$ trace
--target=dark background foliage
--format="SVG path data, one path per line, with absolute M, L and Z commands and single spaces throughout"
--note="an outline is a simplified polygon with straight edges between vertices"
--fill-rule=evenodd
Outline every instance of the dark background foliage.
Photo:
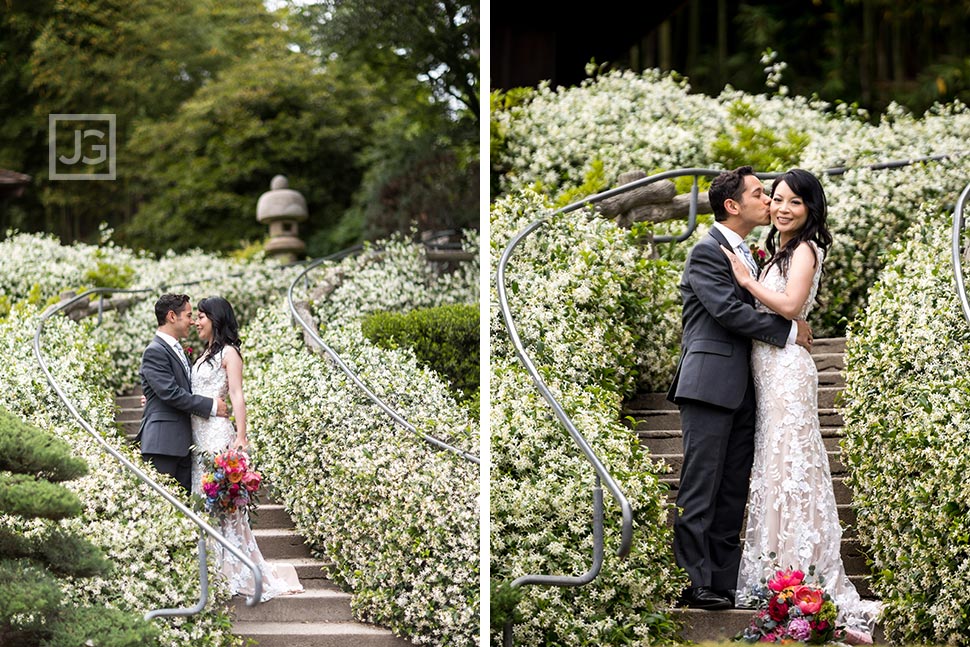
M 777 51 L 779 59 L 789 64 L 783 78 L 793 94 L 856 103 L 877 115 L 893 100 L 920 114 L 935 101 L 970 100 L 970 46 L 965 35 L 970 24 L 970 3 L 965 0 L 935 0 L 927 3 L 896 0 L 684 0 L 668 3 L 598 2 L 595 12 L 559 12 L 549 0 L 526 3 L 497 0 L 491 3 L 492 49 L 492 89 L 534 86 L 543 79 L 555 85 L 577 85 L 586 75 L 583 67 L 592 59 L 611 68 L 674 70 L 688 77 L 694 91 L 717 95 L 726 84 L 754 93 L 764 90 L 765 73 L 759 59 L 766 47 Z

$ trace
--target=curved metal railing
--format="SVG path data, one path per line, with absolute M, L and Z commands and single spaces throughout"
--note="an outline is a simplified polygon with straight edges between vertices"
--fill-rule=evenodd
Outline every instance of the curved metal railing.
M 81 414 L 65 393 L 49 369 L 41 347 L 41 340 L 45 322 L 56 314 L 69 311 L 71 307 L 94 295 L 98 296 L 97 316 L 100 325 L 105 308 L 105 295 L 138 294 L 148 296 L 165 292 L 174 287 L 182 288 L 213 281 L 212 277 L 199 280 L 150 288 L 129 289 L 95 288 L 61 301 L 40 315 L 33 343 L 34 354 L 49 384 L 83 429 L 87 432 L 115 459 L 182 513 L 199 528 L 200 599 L 194 606 L 171 609 L 158 609 L 147 612 L 144 618 L 190 615 L 201 612 L 208 601 L 207 536 L 218 542 L 243 563 L 254 574 L 254 593 L 245 601 L 249 607 L 259 603 L 262 592 L 262 575 L 257 566 L 224 536 L 108 443 Z M 433 445 L 455 453 L 472 462 L 479 463 L 478 458 L 430 436 L 419 432 L 373 394 L 333 351 L 317 335 L 294 309 L 292 295 L 295 286 L 301 279 L 305 280 L 309 271 L 327 261 L 336 261 L 360 252 L 365 248 L 361 244 L 315 260 L 281 265 L 280 270 L 306 264 L 306 268 L 290 285 L 287 292 L 289 305 L 295 319 L 349 376 L 362 389 L 397 422 Z M 440 249 L 454 248 L 448 243 L 438 243 L 433 246 Z M 447 236 L 455 232 L 440 232 L 430 242 Z M 228 276 L 242 276 L 246 272 L 237 272 Z
M 621 511 L 621 540 L 616 555 L 622 559 L 628 555 L 632 539 L 632 509 L 625 495 L 544 382 L 524 347 L 509 306 L 505 281 L 506 268 L 514 250 L 523 240 L 556 217 L 662 180 L 676 177 L 693 176 L 686 229 L 677 236 L 655 236 L 654 243 L 683 242 L 697 229 L 698 181 L 700 177 L 718 176 L 725 169 L 687 168 L 667 171 L 633 181 L 621 186 L 579 200 L 545 215 L 534 221 L 518 232 L 507 245 L 500 258 L 496 273 L 496 283 L 501 313 L 516 354 L 541 394 L 591 465 L 595 473 L 593 496 L 593 530 L 594 534 L 593 563 L 589 570 L 581 576 L 524 575 L 510 583 L 513 588 L 529 584 L 541 584 L 566 587 L 583 585 L 592 581 L 598 574 L 603 564 L 603 498 L 601 481 L 606 484 Z M 966 151 L 877 163 L 860 167 L 872 170 L 899 168 L 926 161 L 937 161 L 965 154 Z M 508 647 L 512 642 L 511 618 L 504 624 L 503 643 Z M 822 173 L 829 176 L 842 175 L 851 167 L 826 168 Z M 782 172 L 756 173 L 761 180 L 777 178 Z M 964 312 L 970 322 L 970 307 L 963 292 Z M 961 196 L 960 207 L 970 187 Z M 962 276 L 957 283 L 962 289 Z
M 442 450 L 450 452 L 466 460 L 476 464 L 480 464 L 479 457 L 447 443 L 435 437 L 418 430 L 376 395 L 340 357 L 333 348 L 323 341 L 314 327 L 304 319 L 296 306 L 296 301 L 294 297 L 294 290 L 301 281 L 308 285 L 308 274 L 323 263 L 332 259 L 328 257 L 313 261 L 293 280 L 287 292 L 287 301 L 289 310 L 293 318 L 313 341 L 318 344 L 352 382 L 362 391 L 397 424 L 429 444 Z M 356 254 L 364 250 L 355 248 Z
M 190 607 L 151 610 L 145 614 L 145 619 L 149 620 L 155 617 L 192 615 L 203 610 L 208 600 L 208 584 L 206 536 L 210 537 L 231 553 L 253 573 L 254 581 L 253 595 L 248 597 L 246 603 L 250 607 L 259 603 L 262 593 L 262 575 L 258 567 L 223 535 L 107 442 L 81 414 L 63 390 L 49 369 L 41 347 L 41 339 L 46 321 L 74 304 L 95 294 L 99 295 L 125 293 L 159 293 L 157 289 L 124 289 L 97 288 L 81 293 L 73 298 L 52 306 L 40 315 L 33 342 L 34 354 L 48 382 L 82 428 L 89 433 L 101 447 L 144 483 L 150 487 L 183 514 L 199 528 L 200 598 L 196 605 Z
M 965 224 L 964 209 L 970 189 L 969 183 L 961 193 L 954 209 L 951 258 L 954 274 L 955 284 L 957 293 L 965 319 L 970 323 L 970 305 L 964 283 L 962 263 L 962 235 Z

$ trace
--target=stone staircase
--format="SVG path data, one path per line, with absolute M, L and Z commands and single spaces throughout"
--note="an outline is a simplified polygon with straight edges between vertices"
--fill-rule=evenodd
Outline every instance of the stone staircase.
M 864 553 L 856 536 L 854 511 L 851 506 L 851 492 L 845 483 L 845 469 L 840 459 L 840 443 L 843 421 L 834 404 L 845 383 L 843 378 L 845 338 L 815 339 L 813 354 L 819 374 L 818 408 L 822 435 L 828 454 L 839 516 L 843 526 L 842 557 L 847 573 L 862 597 L 873 597 L 868 585 L 869 571 Z M 648 448 L 654 457 L 663 459 L 672 469 L 663 480 L 670 487 L 669 500 L 671 508 L 667 523 L 672 525 L 680 471 L 683 460 L 679 413 L 676 407 L 665 399 L 665 393 L 640 393 L 624 403 L 623 418 L 630 416 L 634 421 L 632 425 L 641 443 Z M 692 641 L 703 642 L 729 639 L 746 626 L 754 612 L 746 610 L 734 610 L 715 612 L 683 609 L 676 611 L 685 622 L 685 639 Z M 881 631 L 877 627 L 876 640 L 881 638 Z
M 282 596 L 253 607 L 246 606 L 244 597 L 236 595 L 231 602 L 233 617 L 233 633 L 260 647 L 344 647 L 350 645 L 365 647 L 402 647 L 413 644 L 385 628 L 356 621 L 351 614 L 350 594 L 343 592 L 325 576 L 328 564 L 322 560 L 314 558 L 304 540 L 295 530 L 291 519 L 282 505 L 264 495 L 252 524 L 257 543 L 265 559 L 271 563 L 288 563 L 294 566 L 306 592 L 301 594 Z M 137 434 L 141 417 L 140 393 L 116 397 L 117 421 L 126 437 L 132 441 Z

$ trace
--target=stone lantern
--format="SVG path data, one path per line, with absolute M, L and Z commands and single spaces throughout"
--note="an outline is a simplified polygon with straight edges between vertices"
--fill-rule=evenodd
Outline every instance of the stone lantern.
M 261 195 L 257 204 L 257 221 L 269 225 L 269 240 L 265 246 L 266 254 L 276 257 L 285 262 L 292 262 L 305 251 L 305 244 L 298 236 L 298 223 L 307 219 L 308 211 L 305 199 L 300 192 L 288 188 L 288 181 L 284 175 L 276 175 L 271 182 L 271 190 Z

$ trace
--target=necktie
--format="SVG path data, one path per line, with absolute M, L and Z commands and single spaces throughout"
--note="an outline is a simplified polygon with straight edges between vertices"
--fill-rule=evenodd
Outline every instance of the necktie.
M 191 376 L 191 373 L 187 358 L 180 344 L 176 343 L 173 346 L 182 363 L 187 375 Z
M 737 247 L 750 272 L 755 278 L 758 275 L 757 266 L 747 246 L 743 242 Z

